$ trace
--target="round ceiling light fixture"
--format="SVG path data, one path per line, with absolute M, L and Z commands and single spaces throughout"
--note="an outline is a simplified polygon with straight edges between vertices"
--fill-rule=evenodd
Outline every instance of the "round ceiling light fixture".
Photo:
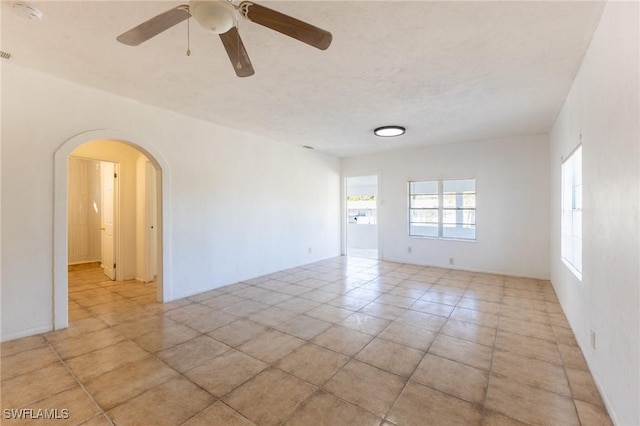
M 391 126 L 385 126 L 379 127 L 374 130 L 374 135 L 381 137 L 394 137 L 402 135 L 405 133 L 406 129 L 401 126 L 393 125 Z
M 233 5 L 227 1 L 190 1 L 189 6 L 190 13 L 204 28 L 212 31 L 217 34 L 224 34 L 237 24 L 237 14 Z

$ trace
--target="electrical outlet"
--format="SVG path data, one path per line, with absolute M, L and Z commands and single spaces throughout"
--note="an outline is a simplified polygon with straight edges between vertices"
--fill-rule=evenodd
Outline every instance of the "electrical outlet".
M 454 265 L 454 258 L 449 258 L 449 265 Z
M 412 253 L 412 247 L 410 246 L 407 247 L 407 252 L 410 253 Z
M 592 329 L 590 332 L 590 338 L 591 346 L 592 350 L 596 350 L 596 334 Z

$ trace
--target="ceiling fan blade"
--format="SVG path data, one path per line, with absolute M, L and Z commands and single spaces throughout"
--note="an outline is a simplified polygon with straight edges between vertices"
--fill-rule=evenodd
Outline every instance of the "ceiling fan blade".
M 117 37 L 117 41 L 130 46 L 136 46 L 146 41 L 190 17 L 189 9 L 187 5 L 180 5 L 156 16 L 141 24 L 122 34 Z
M 331 43 L 332 39 L 332 33 L 304 22 L 268 8 L 249 1 L 244 1 L 239 6 L 240 12 L 248 19 L 253 22 L 264 26 L 279 32 L 322 50 L 327 49 Z
M 228 32 L 219 35 L 233 67 L 238 77 L 247 77 L 255 74 L 254 70 L 236 27 L 232 27 Z

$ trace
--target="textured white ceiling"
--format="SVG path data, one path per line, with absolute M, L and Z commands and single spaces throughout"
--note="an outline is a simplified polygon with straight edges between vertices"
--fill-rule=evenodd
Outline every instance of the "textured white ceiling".
M 11 2 L 2 1 L 2 50 L 13 54 L 15 63 L 191 116 L 299 146 L 310 145 L 323 152 L 342 157 L 402 148 L 537 133 L 549 131 L 575 76 L 603 9 L 603 2 L 544 2 L 314 1 L 264 1 L 259 3 L 333 32 L 333 44 L 324 52 L 243 19 L 238 28 L 257 74 L 243 79 L 236 77 L 218 36 L 191 22 L 191 57 L 186 57 L 187 31 L 186 21 L 135 48 L 116 43 L 115 36 L 183 1 L 116 1 L 31 1 L 45 13 L 41 22 L 26 21 L 12 11 Z M 376 138 L 371 130 L 385 124 L 401 124 L 409 130 L 401 138 Z

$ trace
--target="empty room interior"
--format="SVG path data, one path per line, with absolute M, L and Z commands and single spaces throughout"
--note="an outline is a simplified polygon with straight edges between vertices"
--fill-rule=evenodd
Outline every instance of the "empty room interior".
M 190 1 L 19 1 L 0 3 L 1 157 L 0 365 L 2 424 L 167 425 L 640 425 L 640 4 L 636 1 Z

